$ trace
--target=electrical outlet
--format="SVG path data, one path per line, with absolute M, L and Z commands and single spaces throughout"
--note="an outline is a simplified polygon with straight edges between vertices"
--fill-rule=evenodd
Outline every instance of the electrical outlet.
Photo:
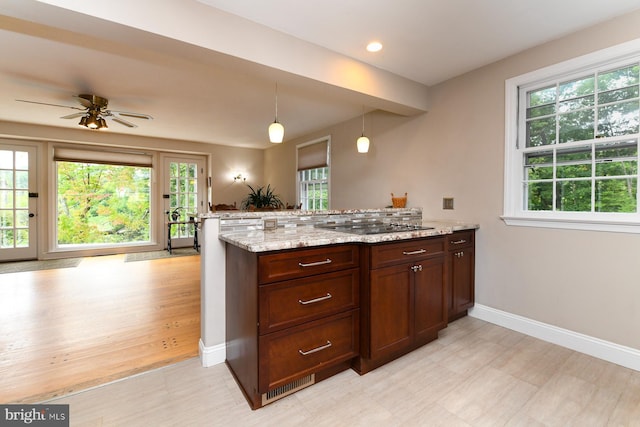
M 445 197 L 444 199 L 443 197 L 443 209 L 448 210 L 453 210 L 454 208 L 454 198 L 449 198 Z

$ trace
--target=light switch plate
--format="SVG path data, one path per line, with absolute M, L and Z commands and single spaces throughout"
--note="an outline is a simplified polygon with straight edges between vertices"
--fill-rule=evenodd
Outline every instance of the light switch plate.
M 445 197 L 444 199 L 443 197 L 443 209 L 448 210 L 453 210 L 454 208 L 454 198 Z

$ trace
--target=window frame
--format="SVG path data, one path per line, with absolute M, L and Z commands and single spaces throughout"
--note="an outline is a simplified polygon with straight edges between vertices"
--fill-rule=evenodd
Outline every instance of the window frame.
M 530 211 L 524 209 L 524 154 L 523 149 L 524 141 L 518 141 L 524 131 L 521 127 L 522 107 L 526 102 L 520 103 L 521 89 L 526 88 L 525 92 L 546 85 L 551 81 L 561 79 L 566 81 L 584 74 L 594 69 L 612 69 L 634 61 L 640 61 L 640 39 L 632 41 L 601 50 L 505 80 L 505 147 L 504 170 L 504 202 L 502 219 L 507 225 L 582 230 L 640 233 L 640 206 L 636 213 L 609 213 L 542 211 Z M 604 138 L 602 142 L 609 140 L 632 139 L 639 140 L 639 134 L 633 134 L 622 137 L 614 137 Z M 565 143 L 545 145 L 542 150 L 563 147 Z
M 299 150 L 305 147 L 312 145 L 326 142 L 327 148 L 326 158 L 327 178 L 326 182 L 327 184 L 327 209 L 331 209 L 331 135 L 327 136 L 303 143 L 296 146 L 296 203 L 302 205 L 302 187 L 301 174 L 302 170 L 299 170 L 298 166 Z M 301 205 L 301 209 L 305 209 L 305 207 Z M 316 168 L 304 169 L 309 170 Z
M 57 144 L 50 147 L 49 192 L 51 200 L 56 201 L 50 204 L 48 222 L 49 252 L 72 252 L 84 255 L 99 254 L 106 250 L 108 254 L 112 249 L 119 249 L 128 252 L 127 248 L 153 247 L 157 245 L 155 234 L 156 221 L 154 213 L 157 205 L 156 196 L 156 167 L 155 154 L 151 152 L 144 152 L 106 147 L 87 148 L 61 144 Z M 122 166 L 143 167 L 149 168 L 149 210 L 150 214 L 149 223 L 149 240 L 133 242 L 70 244 L 59 244 L 58 239 L 58 161 Z M 80 155 L 74 159 L 74 154 Z

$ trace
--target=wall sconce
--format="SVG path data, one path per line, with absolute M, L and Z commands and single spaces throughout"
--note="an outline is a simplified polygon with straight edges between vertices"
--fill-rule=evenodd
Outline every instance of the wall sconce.
M 244 177 L 242 173 L 235 173 L 233 177 L 233 181 L 235 182 L 239 181 L 246 182 L 247 176 L 246 178 L 246 174 Z

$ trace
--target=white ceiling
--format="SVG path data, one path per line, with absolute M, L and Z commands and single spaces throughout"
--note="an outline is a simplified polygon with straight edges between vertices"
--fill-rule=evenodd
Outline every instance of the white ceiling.
M 610 0 L 604 8 L 600 0 L 398 0 L 392 1 L 370 0 L 160 0 L 113 0 L 99 5 L 81 0 L 2 0 L 0 14 L 0 120 L 79 129 L 76 120 L 59 119 L 75 111 L 64 108 L 15 102 L 20 99 L 72 106 L 78 106 L 72 95 L 91 93 L 108 98 L 110 109 L 144 113 L 155 117 L 151 123 L 130 119 L 140 125 L 133 130 L 109 121 L 109 132 L 259 148 L 269 147 L 266 130 L 274 118 L 274 88 L 278 81 L 278 117 L 285 126 L 285 141 L 358 116 L 365 110 L 381 109 L 402 114 L 414 114 L 426 109 L 426 87 L 588 26 L 640 8 L 640 0 Z M 374 38 L 380 40 L 385 48 L 377 54 L 365 52 L 365 44 Z

